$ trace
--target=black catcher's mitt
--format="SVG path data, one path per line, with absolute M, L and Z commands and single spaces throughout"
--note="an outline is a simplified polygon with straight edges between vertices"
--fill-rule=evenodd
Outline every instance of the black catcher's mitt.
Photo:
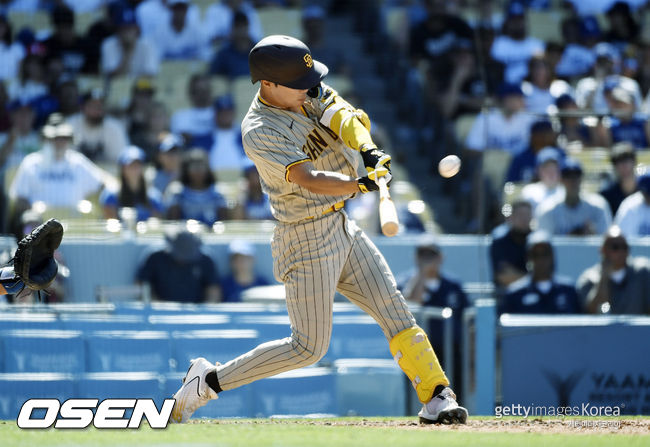
M 41 290 L 49 286 L 56 276 L 58 271 L 58 266 L 53 256 L 54 252 L 60 245 L 63 235 L 63 228 L 60 222 L 53 218 L 47 221 L 36 228 L 19 242 L 13 260 L 14 272 L 16 276 L 22 280 L 27 288 L 34 290 Z

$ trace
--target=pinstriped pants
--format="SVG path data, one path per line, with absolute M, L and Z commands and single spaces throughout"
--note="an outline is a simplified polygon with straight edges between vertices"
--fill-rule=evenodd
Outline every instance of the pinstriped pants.
M 285 284 L 287 309 L 291 323 L 291 337 L 265 343 L 217 368 L 219 383 L 223 390 L 232 389 L 269 376 L 315 363 L 326 354 L 331 336 L 333 300 L 336 289 L 375 319 L 389 340 L 399 332 L 414 325 L 415 321 L 401 293 L 397 290 L 395 280 L 384 258 L 373 243 L 343 211 L 328 214 L 316 219 L 290 224 L 278 223 L 272 241 L 272 250 L 274 261 L 274 276 Z

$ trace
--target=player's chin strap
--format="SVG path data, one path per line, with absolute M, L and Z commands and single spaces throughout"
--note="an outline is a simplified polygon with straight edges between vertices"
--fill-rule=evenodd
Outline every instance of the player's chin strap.
M 398 364 L 411 381 L 421 402 L 426 403 L 430 401 L 437 386 L 441 385 L 445 387 L 450 384 L 424 331 L 417 325 L 400 332 L 391 339 L 389 346 L 391 353 Z

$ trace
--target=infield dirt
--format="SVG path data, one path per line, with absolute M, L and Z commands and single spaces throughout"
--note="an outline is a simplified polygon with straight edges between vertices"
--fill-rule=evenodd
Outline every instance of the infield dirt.
M 502 418 L 470 419 L 466 425 L 419 424 L 416 418 L 412 420 L 398 419 L 393 420 L 389 419 L 383 420 L 359 418 L 351 419 L 256 419 L 237 420 L 233 419 L 211 420 L 191 420 L 190 424 L 249 425 L 301 425 L 324 426 L 393 428 L 408 430 L 429 430 L 451 432 L 502 432 L 524 433 L 605 434 L 650 435 L 650 419 L 634 418 L 627 419 L 621 418 L 612 418 L 593 419 L 585 418 L 532 418 L 522 419 Z

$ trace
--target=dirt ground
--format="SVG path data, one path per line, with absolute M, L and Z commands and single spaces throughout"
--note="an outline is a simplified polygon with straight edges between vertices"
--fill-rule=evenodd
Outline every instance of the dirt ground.
M 650 419 L 592 419 L 588 418 L 580 419 L 573 418 L 569 419 L 534 418 L 522 419 L 470 419 L 466 425 L 443 425 L 435 424 L 429 425 L 419 424 L 416 417 L 412 420 L 387 420 L 365 419 L 342 420 L 318 419 L 274 419 L 236 420 L 232 419 L 205 421 L 198 420 L 190 421 L 196 423 L 239 424 L 288 424 L 328 426 L 347 426 L 393 428 L 412 430 L 423 430 L 467 432 L 511 432 L 530 433 L 601 434 L 612 433 L 627 434 L 650 435 Z

